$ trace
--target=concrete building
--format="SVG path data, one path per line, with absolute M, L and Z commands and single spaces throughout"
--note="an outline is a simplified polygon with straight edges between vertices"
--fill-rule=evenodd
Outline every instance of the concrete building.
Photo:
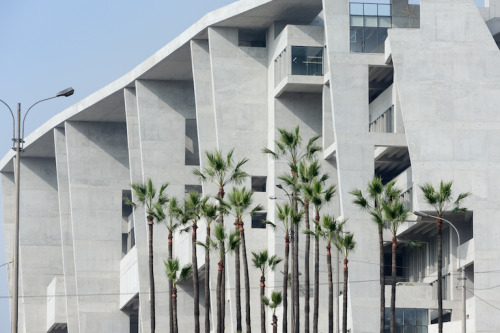
M 374 174 L 387 182 L 395 178 L 412 210 L 433 211 L 425 204 L 417 185 L 452 180 L 455 193 L 471 191 L 465 214 L 449 216 L 461 235 L 461 244 L 451 228 L 444 229 L 444 284 L 445 332 L 460 332 L 462 281 L 457 279 L 458 259 L 467 272 L 467 332 L 500 332 L 499 244 L 500 194 L 500 53 L 496 42 L 500 40 L 500 0 L 489 0 L 479 9 L 472 0 L 421 0 L 421 4 L 399 0 L 375 4 L 341 0 L 243 0 L 210 13 L 126 75 L 55 116 L 28 137 L 21 160 L 20 261 L 20 332 L 149 332 L 150 316 L 146 221 L 144 211 L 132 211 L 121 202 L 130 194 L 130 183 L 152 178 L 155 183 L 169 182 L 168 194 L 182 198 L 189 189 L 215 195 L 216 189 L 207 184 L 200 185 L 191 170 L 205 166 L 204 151 L 235 148 L 235 158 L 249 157 L 245 170 L 252 176 L 244 185 L 256 189 L 255 200 L 265 206 L 268 220 L 275 220 L 274 195 L 279 200 L 286 196 L 275 187 L 281 174 L 288 171 L 285 161 L 270 159 L 260 151 L 265 147 L 273 148 L 278 128 L 291 129 L 298 125 L 304 138 L 321 133 L 323 169 L 337 186 L 336 200 L 327 210 L 349 219 L 347 228 L 356 235 L 357 247 L 350 260 L 348 327 L 354 332 L 378 332 L 379 289 L 377 227 L 353 203 L 349 192 L 356 188 L 364 189 Z M 422 249 L 400 246 L 398 253 L 398 324 L 403 332 L 436 332 L 436 244 L 434 227 L 414 216 L 399 230 L 400 241 L 420 240 Z M 167 257 L 167 231 L 163 225 L 154 226 L 157 332 L 168 330 L 168 286 L 162 261 Z M 14 153 L 8 152 L 0 163 L 7 262 L 13 254 Z M 248 252 L 266 249 L 283 257 L 284 234 L 247 219 Z M 192 331 L 192 284 L 188 281 L 179 287 L 179 320 L 183 333 Z M 227 331 L 235 332 L 234 279 L 233 266 L 227 265 Z M 259 272 L 250 267 L 253 330 L 259 330 Z M 321 255 L 320 332 L 327 332 L 326 265 Z M 182 264 L 190 262 L 190 237 L 175 235 L 175 253 Z M 282 266 L 267 276 L 267 293 L 282 287 Z M 201 287 L 201 327 L 205 315 L 216 316 L 204 311 L 204 295 Z M 199 268 L 203 267 L 203 248 L 199 248 Z M 209 278 L 215 290 L 215 268 L 213 274 Z M 387 308 L 391 296 L 387 289 Z M 302 319 L 304 301 L 301 291 Z M 212 310 L 216 300 L 212 292 Z M 302 240 L 300 258 L 304 256 Z

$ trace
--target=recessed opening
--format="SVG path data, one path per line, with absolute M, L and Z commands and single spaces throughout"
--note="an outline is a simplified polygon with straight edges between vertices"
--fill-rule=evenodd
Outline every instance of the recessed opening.
M 266 192 L 266 187 L 267 177 L 265 176 L 252 176 L 251 178 L 251 182 L 252 190 L 255 192 Z
M 266 47 L 266 29 L 238 29 L 238 46 L 249 47 Z
M 252 228 L 255 229 L 265 229 L 266 227 L 265 220 L 266 222 L 267 217 L 267 213 L 263 212 L 259 213 L 257 213 L 252 216 Z

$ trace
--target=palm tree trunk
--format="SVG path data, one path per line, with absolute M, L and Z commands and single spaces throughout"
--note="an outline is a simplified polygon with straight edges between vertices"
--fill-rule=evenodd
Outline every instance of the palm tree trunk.
M 150 310 L 151 318 L 151 333 L 155 333 L 155 287 L 154 278 L 153 263 L 154 265 L 153 258 L 153 216 L 148 214 L 147 218 L 149 237 L 148 243 L 149 249 L 149 269 L 150 291 L 150 302 L 151 312 Z
M 243 223 L 240 218 L 239 224 L 240 228 L 240 233 L 242 252 L 243 265 L 245 285 L 245 297 L 246 325 L 246 332 L 251 333 L 251 327 L 250 304 L 250 291 L 249 278 L 247 258 L 246 251 L 246 247 L 245 234 L 244 230 Z
M 327 259 L 328 281 L 329 292 L 328 297 L 328 331 L 329 333 L 333 333 L 333 278 L 332 273 L 331 252 L 331 247 L 330 243 L 328 243 L 327 248 Z
M 177 289 L 175 285 L 173 287 L 171 296 L 173 305 L 173 328 L 174 333 L 178 333 L 178 328 L 177 309 Z
M 174 329 L 173 308 L 173 301 L 172 297 L 170 297 L 169 302 L 169 315 L 170 329 L 170 333 L 173 333 Z M 172 242 L 173 236 L 171 231 L 170 230 L 168 237 L 168 259 L 172 259 L 173 254 L 172 247 Z M 173 283 L 170 279 L 169 282 L 169 294 L 172 295 L 173 289 Z
M 197 261 L 196 241 L 197 239 L 197 225 L 193 223 L 192 242 L 192 255 L 193 277 L 193 282 L 194 304 L 194 333 L 200 333 L 199 316 L 199 285 Z
M 273 316 L 273 324 L 272 322 L 273 329 L 273 333 L 277 333 L 277 328 L 278 326 L 277 321 L 277 317 L 274 313 Z
M 348 261 L 346 257 L 344 260 L 344 278 L 343 299 L 343 312 L 342 331 L 343 333 L 347 333 L 347 319 L 348 293 Z
M 315 245 L 314 249 L 315 253 L 314 252 L 315 257 L 314 268 L 314 299 L 313 320 L 313 333 L 318 333 L 319 307 L 319 241 L 318 237 L 315 237 Z M 315 218 L 316 223 L 319 223 L 319 213 L 317 210 Z M 315 228 L 315 232 L 317 235 L 318 229 L 317 224 Z
M 226 286 L 225 279 L 225 270 L 223 266 L 222 278 L 221 283 L 221 318 L 220 316 L 221 324 L 220 331 L 221 333 L 225 331 L 225 290 Z M 221 199 L 223 199 L 225 194 L 223 187 L 220 187 L 217 196 Z M 220 225 L 224 226 L 224 221 L 223 214 L 222 211 L 219 215 L 219 221 Z M 224 257 L 223 262 L 225 262 L 225 257 L 226 253 L 225 248 L 225 244 L 223 241 L 221 245 L 222 248 L 222 252 Z M 219 203 L 219 206 L 222 206 L 222 203 Z
M 443 320 L 442 316 L 443 312 L 442 295 L 442 220 L 438 218 L 437 223 L 437 247 L 438 275 L 438 279 L 437 283 L 438 289 L 438 332 L 441 333 L 443 332 Z
M 221 331 L 222 325 L 221 327 L 222 322 L 221 303 L 221 287 L 222 283 L 223 265 L 223 259 L 220 259 L 219 263 L 218 264 L 217 285 L 216 290 L 217 313 L 217 332 L 219 333 L 223 332 Z
M 396 291 L 396 281 L 397 277 L 396 272 L 396 256 L 397 242 L 396 237 L 397 236 L 393 235 L 392 240 L 392 270 L 391 274 L 392 278 L 391 287 L 391 303 L 390 316 L 391 314 L 390 321 L 390 331 L 391 333 L 395 333 L 395 313 Z
M 263 275 L 261 276 L 260 285 L 260 294 L 261 314 L 261 333 L 266 333 L 266 329 L 265 306 L 264 301 L 263 303 L 262 299 L 265 293 L 265 276 Z
M 236 308 L 236 318 L 237 326 L 236 331 L 242 331 L 242 327 L 241 304 L 241 285 L 240 270 L 241 272 L 240 263 L 240 246 L 238 243 L 235 250 L 235 286 Z M 235 227 L 239 230 L 239 223 L 237 218 L 235 222 Z
M 288 297 L 287 299 L 288 292 L 287 294 L 288 288 L 288 277 L 289 255 L 289 251 L 290 241 L 288 231 L 285 236 L 285 257 L 284 261 L 283 282 L 283 322 L 282 326 L 283 326 L 282 332 L 287 333 L 287 329 L 288 319 L 287 321 L 288 314 L 287 309 L 288 311 Z
M 383 238 L 383 227 L 380 225 L 378 225 L 379 249 L 380 273 L 380 315 L 380 333 L 384 333 L 385 327 L 385 265 L 384 261 Z
M 304 268 L 305 272 L 305 317 L 304 321 L 305 327 L 305 333 L 309 333 L 310 323 L 309 324 L 310 314 L 310 278 L 309 267 L 310 245 L 310 235 L 306 233 L 305 254 Z M 306 198 L 304 201 L 304 214 L 306 231 L 310 229 L 309 216 L 309 203 Z
M 205 333 L 210 333 L 210 283 L 209 285 L 210 279 L 210 255 L 209 251 L 210 247 L 210 226 L 207 226 L 206 244 L 205 259 L 205 281 L 204 285 L 205 291 Z
M 293 287 L 294 321 L 294 333 L 300 333 L 300 313 L 299 290 L 299 279 L 298 260 L 299 238 L 299 231 L 298 226 L 296 223 L 293 227 L 294 231 L 294 235 L 293 242 L 294 243 L 293 250 L 293 275 L 292 273 L 293 280 L 293 284 L 292 282 Z M 294 207 L 296 213 L 297 211 L 297 201 L 295 199 Z M 294 191 L 294 197 L 296 194 Z

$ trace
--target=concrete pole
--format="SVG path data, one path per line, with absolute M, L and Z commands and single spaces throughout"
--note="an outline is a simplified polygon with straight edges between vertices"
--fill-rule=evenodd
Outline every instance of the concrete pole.
M 462 292 L 462 333 L 466 333 L 466 285 L 465 268 L 462 268 L 461 271 L 461 280 L 463 285 Z
M 15 183 L 16 187 L 15 194 L 15 239 L 13 263 L 13 280 L 12 303 L 12 308 L 11 329 L 12 333 L 18 333 L 18 297 L 19 275 L 19 225 L 20 191 L 20 162 L 21 140 L 20 134 L 21 124 L 21 104 L 18 102 L 17 117 L 17 134 L 15 140 L 16 159 L 15 160 Z

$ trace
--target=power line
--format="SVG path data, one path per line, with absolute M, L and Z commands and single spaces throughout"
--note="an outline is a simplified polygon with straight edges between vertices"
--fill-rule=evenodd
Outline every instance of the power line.
M 495 306 L 495 305 L 492 304 L 475 294 L 473 291 L 468 288 L 465 289 L 468 291 L 477 298 L 482 301 L 488 305 L 489 305 L 497 310 L 499 310 L 500 312 L 500 308 Z

